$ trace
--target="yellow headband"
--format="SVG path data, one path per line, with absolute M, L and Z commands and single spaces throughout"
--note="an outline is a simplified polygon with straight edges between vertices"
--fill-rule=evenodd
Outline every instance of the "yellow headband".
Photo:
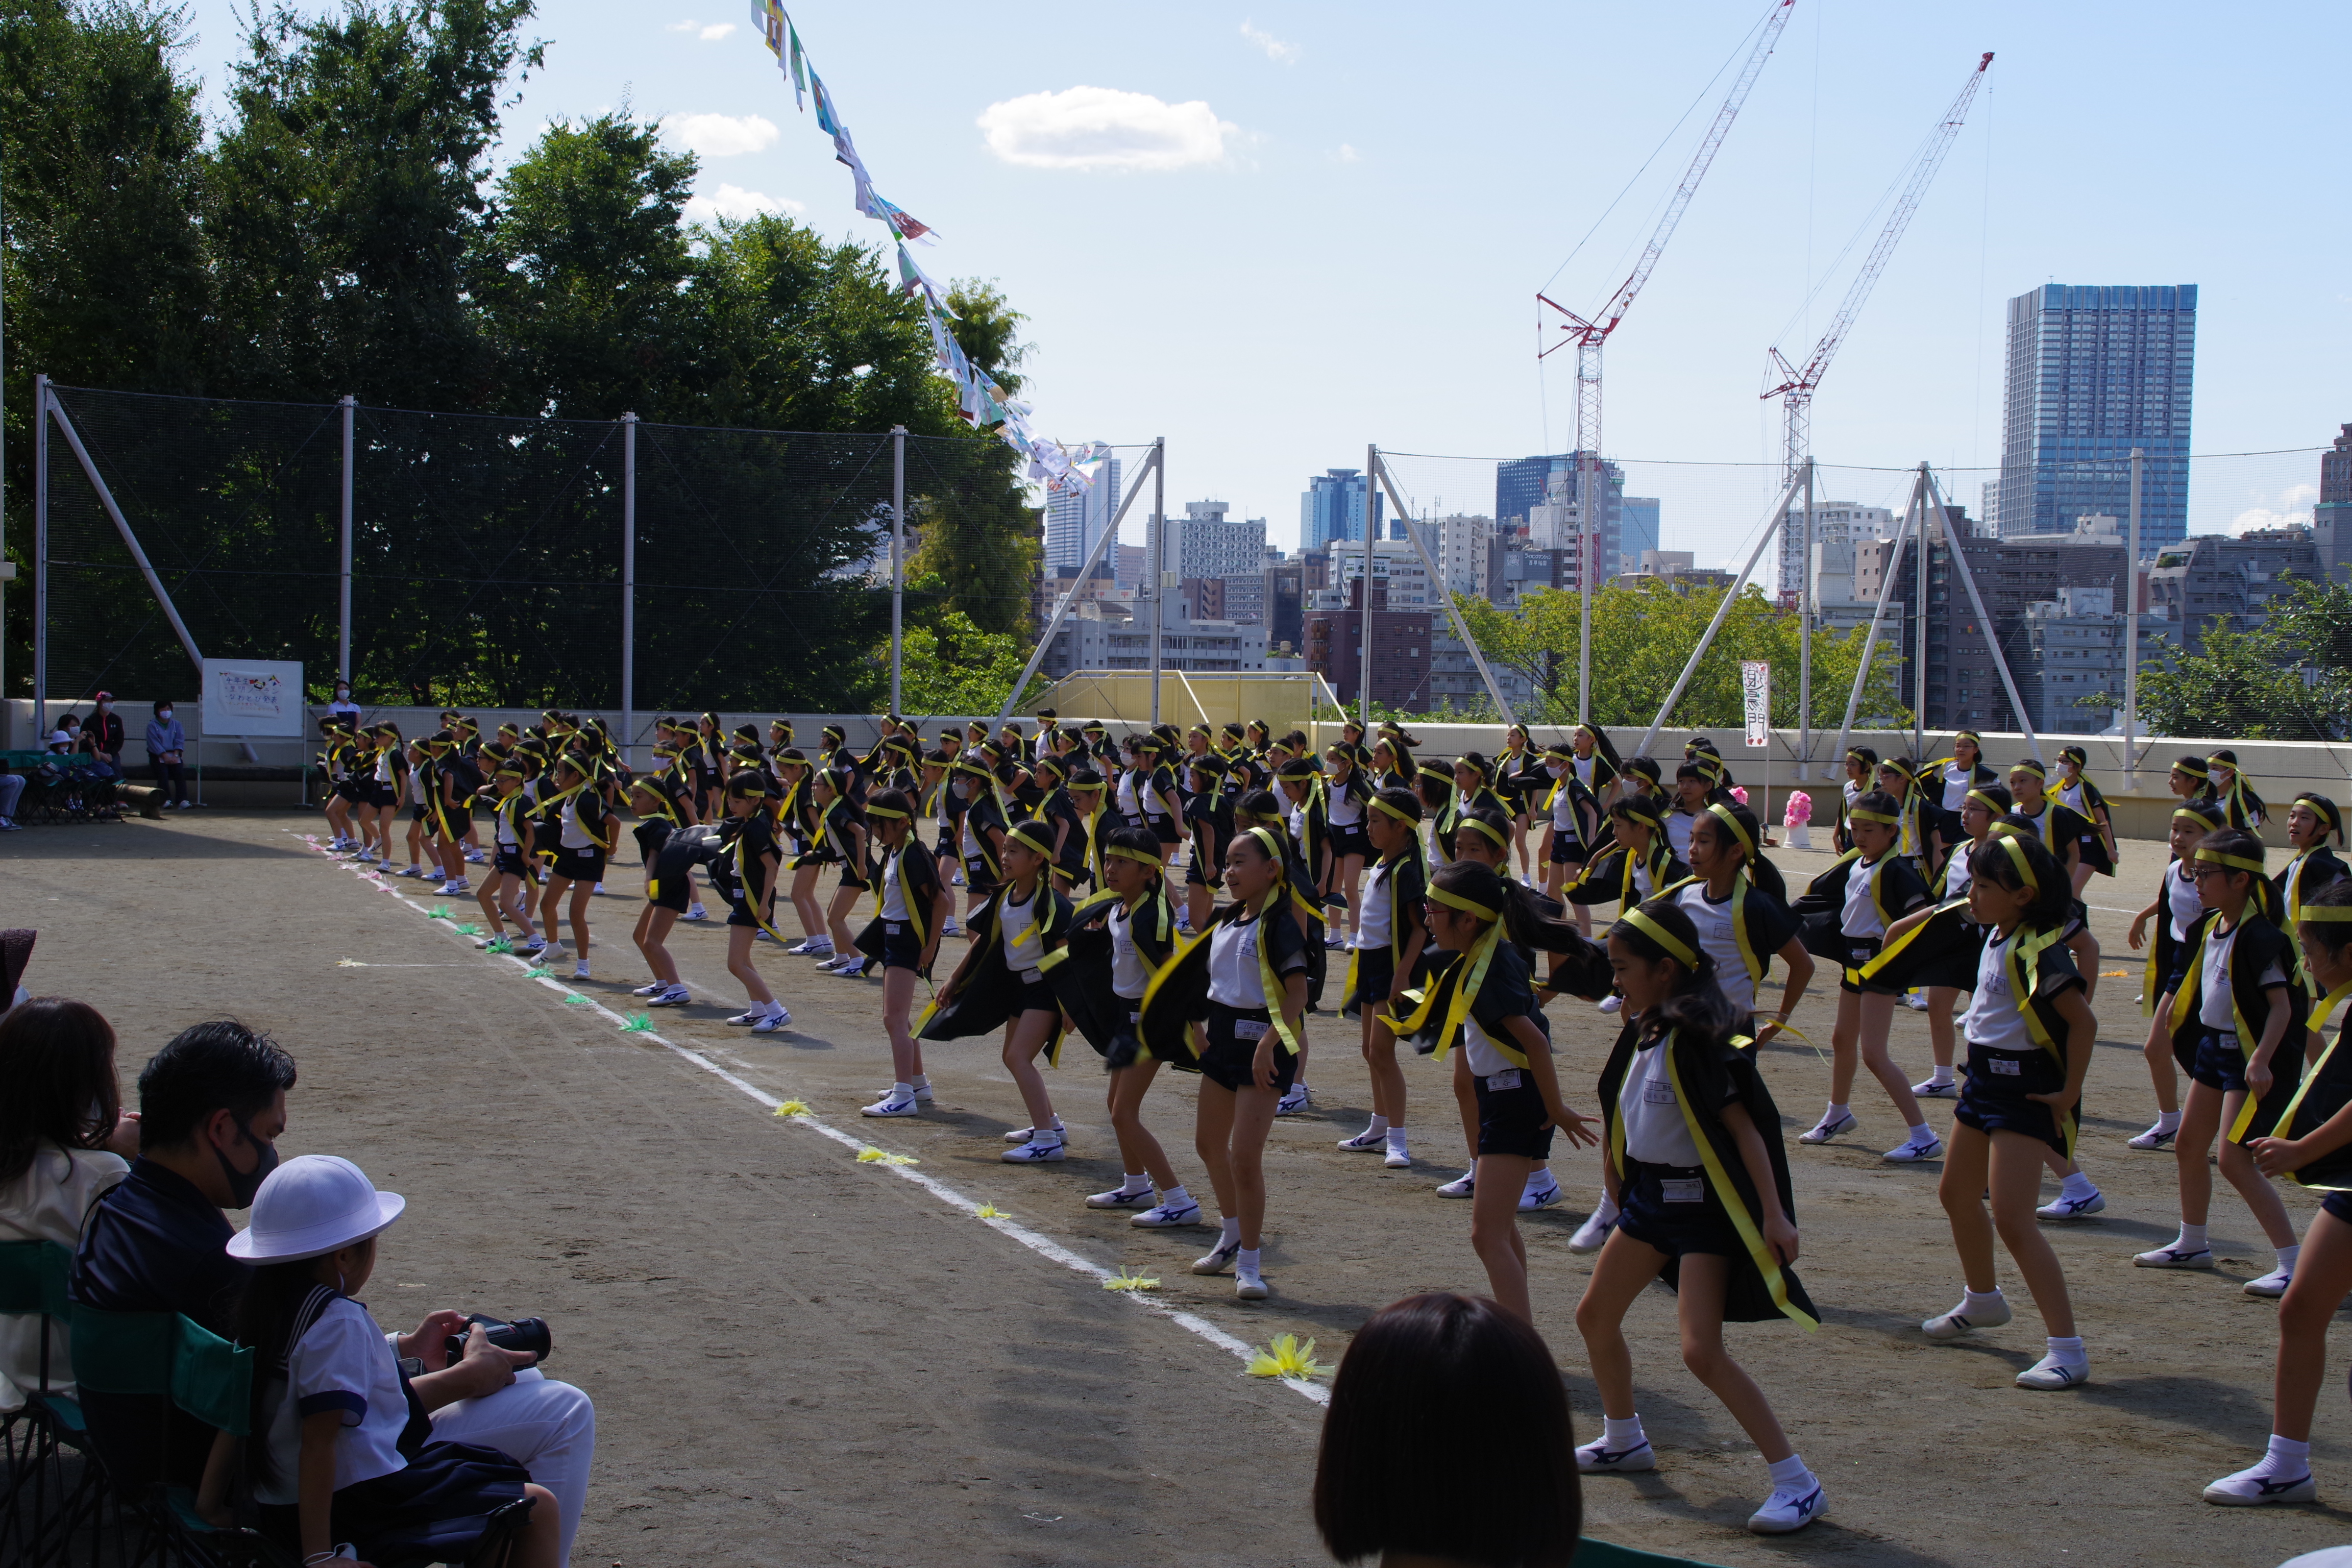
M 2303 805 L 2324 822 L 2329 834 L 2341 836 L 2343 831 L 2336 807 L 2323 798 L 2308 794 L 2297 796 L 2289 805 Z
M 2038 761 L 2028 759 L 2020 761 L 2012 765 L 2010 771 L 2011 774 L 2021 773 L 2027 773 L 2038 779 L 2045 779 L 2047 773 L 2045 766 Z
M 1284 845 L 1265 826 L 1250 828 L 1247 835 L 1258 841 L 1266 857 L 1276 868 L 1278 882 L 1286 871 L 1286 860 Z M 1266 820 L 1280 822 L 1277 816 Z
M 731 796 L 747 799 L 764 799 L 767 793 L 763 788 L 753 785 L 743 787 L 730 786 L 728 793 Z M 572 771 L 580 772 L 576 767 Z
M 1898 828 L 1901 825 L 1901 819 L 1897 816 L 1856 807 L 1849 810 L 1848 815 L 1849 820 L 1871 822 Z
M 1879 771 L 1895 773 L 1902 776 L 1906 780 L 1916 781 L 1916 776 L 1911 770 L 1897 761 L 1891 759 L 1881 762 L 1875 765 Z
M 871 816 L 878 816 L 895 819 L 906 819 L 909 814 L 895 809 L 869 804 L 866 808 L 866 814 Z
M 1049 859 L 1054 856 L 1054 849 L 1050 839 L 1037 837 L 1045 832 L 1045 826 L 1032 818 L 1014 826 L 1010 831 L 1007 837 L 1020 839 L 1025 845 Z
M 1458 826 L 1474 828 L 1492 842 L 1498 848 L 1507 847 L 1507 839 L 1491 825 L 1474 816 L 1464 816 Z
M 1622 923 L 1630 925 L 1664 950 L 1666 953 L 1686 968 L 1695 972 L 1698 966 L 1698 957 L 1690 948 L 1655 920 L 1636 908 L 1625 911 L 1621 918 Z
M 1708 813 L 1727 826 L 1750 858 L 1755 854 L 1756 846 L 1746 829 L 1721 802 L 1709 804 Z
M 1401 821 L 1409 822 L 1419 822 L 1419 817 L 1409 814 L 1389 804 L 1377 794 L 1370 797 L 1370 804 L 1381 812 Z
M 2041 891 L 2039 881 L 2033 873 L 2021 838 L 2014 836 L 2001 836 L 1999 840 L 2014 865 L 2025 887 L 2034 897 L 2039 898 Z
M 2176 762 L 2171 771 L 2182 773 L 2195 778 L 2210 779 L 2210 771 L 2206 763 L 2203 759 L 2189 758 Z
M 1493 921 L 1501 920 L 1500 911 L 1471 900 L 1433 885 L 1425 889 L 1427 897 L 1454 909 L 1471 914 L 1482 920 Z
M 1449 784 L 1453 783 L 1453 774 L 1450 769 L 1441 769 L 1425 763 L 1418 764 L 1416 771 L 1419 775 L 1440 779 Z
M 2195 853 L 2194 858 L 2208 863 L 2260 875 L 2265 870 L 2263 860 L 2225 854 L 2200 847 Z
M 2171 819 L 2176 821 L 2186 818 L 2203 826 L 2210 829 L 2218 825 L 2212 817 L 2204 813 L 2187 807 L 2176 808 Z
M 1121 846 L 1113 845 L 1106 847 L 1103 853 L 1111 857 L 1128 859 L 1150 866 L 1156 869 L 1162 869 L 1162 863 L 1156 855 Z
M 2008 810 L 1981 791 L 1971 789 L 1966 796 L 1966 801 L 1981 805 L 1997 818 L 2006 814 Z
M 2298 923 L 2320 921 L 2329 922 L 2352 921 L 2352 906 L 2315 906 L 2305 904 L 2297 916 Z

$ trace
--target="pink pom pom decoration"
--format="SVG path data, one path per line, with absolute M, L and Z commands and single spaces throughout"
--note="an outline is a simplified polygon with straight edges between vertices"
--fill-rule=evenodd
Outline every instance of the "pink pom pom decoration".
M 1802 791 L 1792 791 L 1787 798 L 1783 819 L 1784 826 L 1793 827 L 1810 824 L 1812 809 L 1811 796 Z

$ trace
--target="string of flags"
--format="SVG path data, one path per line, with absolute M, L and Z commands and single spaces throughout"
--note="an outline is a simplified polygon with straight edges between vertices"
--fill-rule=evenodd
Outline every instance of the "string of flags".
M 761 38 L 792 84 L 797 110 L 805 114 L 813 99 L 818 128 L 831 137 L 838 160 L 852 171 L 857 211 L 882 223 L 892 232 L 901 289 L 923 307 L 939 369 L 957 386 L 962 416 L 978 427 L 992 427 L 1026 459 L 1025 478 L 1055 487 L 1090 489 L 1110 455 L 1108 445 L 1095 441 L 1072 447 L 1034 434 L 1029 427 L 1030 406 L 1013 398 L 993 377 L 969 359 L 947 326 L 954 317 L 940 289 L 912 257 L 908 244 L 932 244 L 933 229 L 878 194 L 833 98 L 813 66 L 789 16 L 778 0 L 751 0 L 752 14 Z

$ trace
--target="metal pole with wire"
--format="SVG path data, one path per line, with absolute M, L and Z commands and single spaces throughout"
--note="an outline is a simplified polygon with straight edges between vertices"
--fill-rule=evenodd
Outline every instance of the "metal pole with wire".
M 1358 625 L 1360 643 L 1360 665 L 1359 721 L 1364 737 L 1370 735 L 1373 627 L 1372 580 L 1373 554 L 1377 540 L 1374 512 L 1378 489 L 1376 479 L 1378 455 L 1375 444 L 1368 444 L 1362 517 L 1364 528 L 1360 605 Z
M 2122 595 L 2125 616 L 2125 693 L 2122 726 L 2124 785 L 2126 793 L 2136 792 L 2137 763 L 2136 740 L 2138 673 L 2138 589 L 2144 450 L 2135 447 L 2130 453 L 2128 504 L 2128 545 Z
M 1916 477 L 1914 489 L 1896 533 L 1888 542 L 1879 593 L 1857 668 L 1839 734 L 1835 761 L 1827 765 L 1840 767 L 1848 747 L 1859 704 L 1880 639 L 1880 630 L 1901 568 L 1904 545 L 1911 538 L 1924 504 L 1925 484 Z
M 339 399 L 341 413 L 340 553 L 340 624 L 338 675 L 347 687 L 352 679 L 353 538 L 354 503 L 353 470 L 355 397 L 346 394 Z
M 1813 461 L 1809 455 L 1803 461 L 1804 482 L 1800 553 L 1800 700 L 1799 706 L 1800 757 L 1794 774 L 1801 783 L 1808 777 L 1811 744 L 1811 640 L 1815 614 L 1815 576 L 1812 561 L 1815 487 Z
M 1675 685 L 1652 722 L 1640 748 L 1641 753 L 1647 754 L 1664 723 L 1670 717 L 1744 588 L 1767 547 L 1774 542 L 1802 482 L 1802 475 L 1791 475 L 1773 506 L 1762 532 L 1734 583 L 1726 590 L 1701 639 L 1691 652 Z
M 1164 552 L 1165 521 L 1164 510 L 1164 461 L 1154 461 L 1154 504 L 1150 521 L 1149 573 L 1151 610 L 1150 636 L 1151 700 L 1150 723 L 1156 727 L 1161 721 L 1162 602 L 1165 585 Z M 1155 440 L 1155 454 L 1160 454 L 1164 447 L 1164 436 Z
M 892 610 L 890 714 L 902 715 L 904 550 L 905 499 L 905 446 L 908 428 L 902 425 L 893 427 L 893 499 L 891 559 Z
M 636 519 L 635 451 L 638 417 L 633 411 L 623 414 L 623 443 L 621 649 L 622 763 L 625 768 L 633 766 L 630 752 L 635 738 L 634 721 L 634 624 Z
M 1937 515 L 1931 509 L 1928 499 L 1923 495 L 1920 506 L 1916 573 L 1915 671 L 1914 738 L 1911 753 L 1916 763 L 1924 755 L 1924 724 L 1927 698 L 1929 563 Z M 1923 461 L 1919 469 L 1921 487 L 1926 485 L 1927 466 Z M 1990 626 L 1985 635 L 1991 641 Z

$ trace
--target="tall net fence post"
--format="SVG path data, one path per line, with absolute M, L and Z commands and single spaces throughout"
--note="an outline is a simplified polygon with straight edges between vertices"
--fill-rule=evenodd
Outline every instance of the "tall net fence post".
M 636 445 L 638 416 L 631 410 L 621 416 L 623 427 L 621 659 L 622 755 L 624 767 L 634 766 L 633 751 L 636 739 L 635 714 L 635 643 L 636 509 Z
M 2138 635 L 2141 611 L 2138 577 L 2142 543 L 2141 537 L 2144 449 L 2135 447 L 2130 453 L 2126 569 L 2123 608 L 2125 616 L 2124 707 L 2121 724 L 2126 793 L 2137 792 L 2138 755 L 2135 745 L 2138 695 Z
M 35 625 L 34 715 L 37 739 L 45 742 L 48 733 L 46 707 L 48 681 L 48 611 L 49 536 L 47 408 L 50 395 L 48 376 L 37 374 L 34 420 L 35 455 Z
M 891 534 L 891 626 L 889 713 L 903 715 L 903 673 L 906 464 L 907 427 L 902 425 L 892 427 L 893 469 Z
M 338 678 L 347 685 L 352 678 L 353 534 L 354 516 L 353 454 L 356 398 L 346 394 L 338 401 L 341 413 L 340 552 Z

